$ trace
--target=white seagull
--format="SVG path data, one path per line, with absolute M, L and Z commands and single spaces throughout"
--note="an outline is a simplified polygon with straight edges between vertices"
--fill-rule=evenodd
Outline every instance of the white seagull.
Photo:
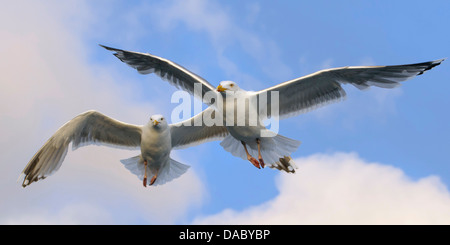
M 225 127 L 216 126 L 206 127 L 205 125 L 192 127 L 184 126 L 194 122 L 197 117 L 203 117 L 203 113 L 213 109 L 208 108 L 204 111 L 185 121 L 173 124 L 168 124 L 166 119 L 161 115 L 152 115 L 146 125 L 135 125 L 124 123 L 93 110 L 82 113 L 69 121 L 56 131 L 52 136 L 31 159 L 23 171 L 24 178 L 22 186 L 25 187 L 36 181 L 47 177 L 59 169 L 67 153 L 69 145 L 72 142 L 72 150 L 90 144 L 103 145 L 131 149 L 140 149 L 142 154 L 121 161 L 129 171 L 143 180 L 144 187 L 148 185 L 161 185 L 174 179 L 186 172 L 189 166 L 176 161 L 170 157 L 171 150 L 183 148 L 209 141 L 222 139 L 229 133 Z M 153 177 L 149 181 L 147 178 L 148 173 Z
M 290 158 L 290 153 L 296 150 L 300 142 L 278 135 L 272 138 L 260 137 L 262 125 L 261 120 L 264 115 L 269 117 L 278 115 L 272 115 L 271 106 L 272 101 L 271 92 L 278 92 L 279 104 L 278 111 L 280 119 L 290 117 L 344 98 L 346 94 L 341 85 L 346 84 L 351 84 L 361 90 L 374 86 L 384 88 L 393 88 L 399 86 L 401 82 L 422 74 L 440 64 L 445 59 L 413 64 L 385 66 L 351 66 L 322 70 L 312 74 L 297 78 L 257 92 L 243 90 L 233 81 L 221 81 L 217 88 L 201 77 L 181 66 L 169 60 L 151 54 L 127 51 L 100 45 L 108 50 L 113 51 L 115 56 L 125 63 L 134 68 L 141 74 L 155 73 L 159 77 L 199 98 L 204 102 L 211 105 L 211 101 L 204 101 L 204 95 L 209 92 L 216 92 L 218 96 L 222 96 L 226 104 L 238 98 L 244 98 L 248 99 L 255 98 L 258 102 L 262 97 L 267 98 L 266 103 L 258 106 L 249 107 L 246 115 L 258 115 L 258 126 L 226 126 L 230 134 L 221 143 L 224 149 L 237 156 L 247 159 L 255 165 L 264 167 L 264 158 L 273 167 L 292 172 L 293 163 Z M 201 94 L 194 93 L 195 84 L 201 84 Z M 253 151 L 253 154 L 258 154 L 259 164 L 251 155 L 248 150 Z M 224 119 L 226 121 L 226 113 L 223 109 Z M 280 161 L 274 162 L 278 156 Z M 243 144 L 243 151 L 239 144 Z M 226 93 L 230 90 L 234 93 Z

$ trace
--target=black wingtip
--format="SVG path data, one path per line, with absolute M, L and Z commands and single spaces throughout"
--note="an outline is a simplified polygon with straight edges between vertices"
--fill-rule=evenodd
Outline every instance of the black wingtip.
M 100 44 L 98 45 L 108 50 L 113 51 L 120 51 L 120 49 L 118 49 L 110 47 Z
M 443 61 L 447 59 L 448 58 L 441 58 L 443 59 L 439 59 L 431 62 L 432 65 L 430 69 L 436 66 L 441 64 Z
M 417 75 L 422 75 L 425 71 L 430 70 L 435 67 L 441 64 L 446 58 L 442 58 L 444 59 L 440 59 L 429 62 L 428 66 L 422 71 Z
M 100 44 L 97 44 L 100 46 L 106 49 L 110 49 L 110 47 Z

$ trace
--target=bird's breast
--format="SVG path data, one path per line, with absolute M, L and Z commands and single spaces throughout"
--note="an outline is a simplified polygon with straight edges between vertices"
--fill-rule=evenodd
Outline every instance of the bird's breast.
M 235 138 L 241 141 L 248 142 L 253 141 L 257 140 L 256 139 L 261 137 L 261 132 L 264 128 L 265 127 L 257 126 L 227 126 L 227 128 L 230 134 Z
M 156 161 L 164 160 L 170 156 L 171 146 L 171 139 L 170 134 L 168 129 L 163 131 L 157 130 L 151 128 L 143 130 L 141 141 L 141 153 L 144 159 Z
M 224 99 L 223 106 L 219 109 L 223 116 L 223 121 L 225 126 L 258 126 L 263 125 L 259 117 L 258 106 L 257 108 L 256 100 L 251 100 L 255 97 L 242 96 L 242 97 L 231 96 Z

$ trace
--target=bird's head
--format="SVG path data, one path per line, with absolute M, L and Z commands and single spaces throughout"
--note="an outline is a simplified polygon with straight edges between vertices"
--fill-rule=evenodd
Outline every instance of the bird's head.
M 168 125 L 166 120 L 162 115 L 158 114 L 156 115 L 152 115 L 148 124 L 153 127 L 156 128 L 166 128 Z
M 239 91 L 240 89 L 238 85 L 234 82 L 230 81 L 222 81 L 217 88 L 218 93 L 219 92 L 230 91 Z

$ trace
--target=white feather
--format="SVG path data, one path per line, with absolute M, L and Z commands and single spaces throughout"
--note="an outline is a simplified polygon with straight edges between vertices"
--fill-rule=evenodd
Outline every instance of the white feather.
M 179 177 L 183 174 L 187 172 L 187 171 L 190 166 L 181 163 L 177 161 L 170 158 L 168 162 L 162 165 L 161 169 L 159 171 L 158 176 L 153 186 L 162 185 L 175 179 Z M 130 172 L 138 177 L 141 181 L 144 177 L 145 172 L 143 160 L 140 154 L 137 156 L 126 159 L 120 160 L 120 161 Z M 147 169 L 147 173 L 150 177 L 157 173 L 153 171 L 152 172 L 152 168 L 148 167 Z M 147 184 L 150 184 L 150 179 L 147 179 Z
M 102 46 L 107 49 L 116 52 L 115 54 L 119 59 L 142 73 L 153 72 L 164 80 L 192 94 L 202 100 L 206 92 L 214 92 L 225 99 L 224 105 L 243 98 L 254 99 L 258 102 L 259 108 L 250 108 L 246 111 L 246 115 L 258 115 L 259 119 L 263 120 L 272 116 L 272 102 L 276 102 L 279 119 L 297 115 L 330 103 L 340 101 L 346 96 L 345 90 L 340 85 L 345 84 L 351 84 L 361 90 L 374 86 L 385 88 L 393 88 L 399 86 L 401 82 L 421 74 L 440 64 L 444 59 L 414 64 L 390 66 L 350 66 L 324 70 L 288 81 L 279 84 L 269 88 L 256 92 L 245 91 L 232 81 L 224 81 L 220 83 L 220 93 L 207 81 L 177 64 L 166 59 L 149 54 L 128 51 Z M 235 121 L 233 126 L 226 125 L 230 134 L 221 143 L 222 147 L 233 155 L 246 160 L 247 156 L 241 143 L 243 140 L 249 147 L 249 153 L 254 156 L 258 154 L 256 147 L 256 139 L 261 139 L 261 154 L 265 162 L 281 169 L 290 171 L 292 167 L 291 160 L 282 160 L 288 167 L 279 162 L 280 158 L 289 156 L 301 143 L 279 135 L 273 138 L 260 137 L 257 127 L 238 127 Z M 194 94 L 194 86 L 197 82 L 202 85 L 202 94 Z M 225 90 L 237 92 L 232 100 L 227 99 Z M 234 112 L 227 111 L 223 117 L 225 122 Z M 276 92 L 274 98 L 279 98 L 278 101 L 272 101 L 272 92 Z M 193 142 L 201 142 L 198 136 Z M 260 103 L 263 98 L 267 98 L 264 103 Z M 184 142 L 178 146 L 189 145 Z M 222 108 L 216 108 L 220 111 L 225 112 Z
M 23 180 L 22 187 L 51 175 L 59 169 L 67 153 L 70 143 L 73 150 L 83 146 L 94 144 L 130 149 L 140 148 L 141 155 L 127 159 L 121 161 L 128 170 L 140 178 L 144 178 L 144 158 L 148 163 L 148 176 L 158 175 L 155 185 L 161 185 L 185 173 L 188 167 L 170 158 L 170 153 L 173 147 L 181 147 L 219 139 L 228 133 L 225 127 L 208 127 L 204 125 L 194 127 L 176 127 L 179 125 L 168 125 L 161 115 L 151 116 L 160 121 L 157 126 L 150 122 L 143 126 L 132 125 L 115 120 L 96 111 L 88 111 L 77 116 L 59 128 L 32 158 L 22 172 Z

